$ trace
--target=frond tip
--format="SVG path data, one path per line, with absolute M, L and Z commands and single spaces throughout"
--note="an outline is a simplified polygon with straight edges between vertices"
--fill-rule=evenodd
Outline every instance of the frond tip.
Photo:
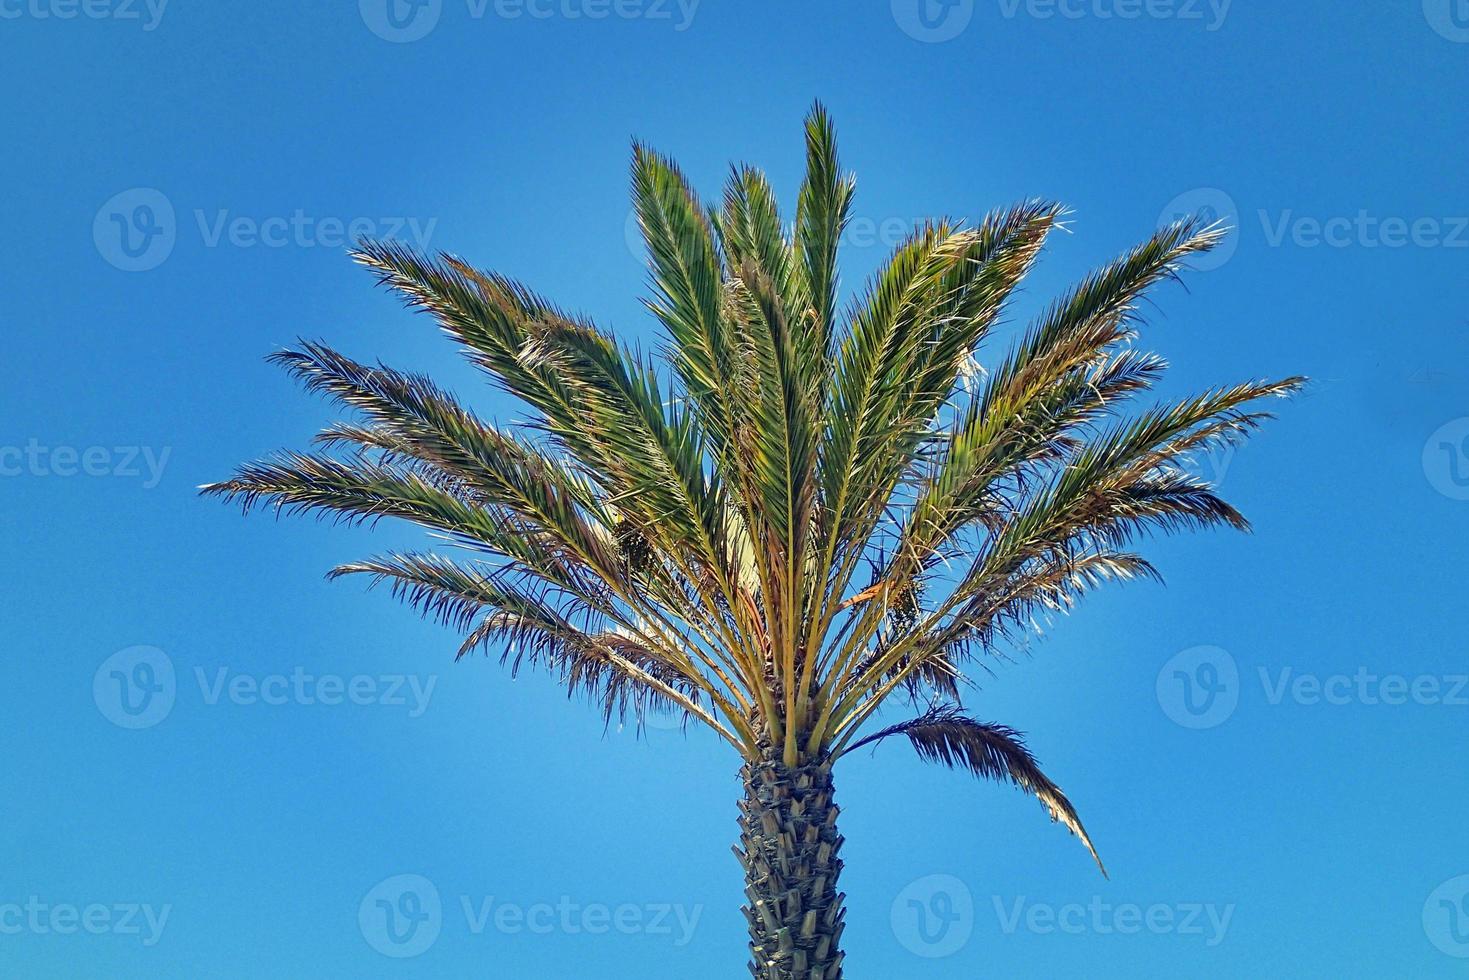
M 884 729 L 854 743 L 841 754 L 847 754 L 864 745 L 898 734 L 906 735 L 921 758 L 953 768 L 965 768 L 978 777 L 998 781 L 1007 781 L 1036 798 L 1046 807 L 1053 821 L 1061 823 L 1083 843 L 1106 878 L 1107 872 L 1075 809 L 1060 788 L 1043 773 L 1020 733 L 1005 726 L 975 721 L 953 706 L 939 706 L 914 719 Z

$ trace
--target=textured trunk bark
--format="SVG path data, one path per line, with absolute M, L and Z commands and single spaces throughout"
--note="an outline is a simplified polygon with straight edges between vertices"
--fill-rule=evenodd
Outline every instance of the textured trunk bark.
M 843 864 L 838 854 L 843 840 L 835 827 L 839 810 L 833 800 L 830 766 L 818 763 L 785 767 L 775 751 L 760 763 L 748 763 L 741 769 L 746 795 L 740 806 L 741 845 L 734 850 L 746 869 L 746 893 L 750 904 L 743 909 L 749 925 L 751 956 L 750 971 L 757 980 L 841 980 L 843 955 L 840 948 L 844 911 L 836 883 Z

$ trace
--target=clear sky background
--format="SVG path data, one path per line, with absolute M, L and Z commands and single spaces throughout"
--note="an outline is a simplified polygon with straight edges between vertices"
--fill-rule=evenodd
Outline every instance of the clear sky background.
M 1239 227 L 1224 261 L 1160 292 L 1142 342 L 1174 363 L 1168 392 L 1300 371 L 1316 381 L 1259 440 L 1231 458 L 1204 461 L 1257 530 L 1159 541 L 1149 549 L 1169 581 L 1101 592 L 970 698 L 976 715 L 1017 727 L 1078 806 L 1113 876 L 1103 881 L 1081 847 L 1019 793 L 920 763 L 898 742 L 840 765 L 852 978 L 1459 976 L 1469 965 L 1469 697 L 1464 584 L 1469 545 L 1469 124 L 1469 7 L 1461 0 L 1380 3 L 1117 0 L 805 3 L 540 0 L 540 6 L 443 0 L 390 21 L 382 3 L 257 3 L 0 0 L 3 347 L 0 395 L 0 720 L 0 975 L 19 977 L 744 977 L 731 751 L 698 733 L 617 731 L 537 675 L 510 681 L 493 660 L 451 661 L 457 639 L 355 581 L 325 582 L 330 565 L 422 539 L 409 529 L 353 530 L 253 516 L 195 497 L 195 487 L 280 446 L 300 446 L 331 414 L 261 358 L 301 334 L 439 378 L 491 417 L 515 416 L 423 318 L 406 314 L 343 256 L 343 226 L 425 242 L 517 277 L 627 336 L 651 341 L 639 251 L 628 243 L 627 165 L 633 136 L 674 155 L 710 196 L 735 158 L 761 164 L 791 208 L 802 161 L 800 119 L 814 97 L 829 103 L 859 189 L 843 266 L 849 291 L 875 268 L 904 226 L 930 215 L 969 217 L 1035 195 L 1073 207 L 1072 234 L 1055 236 L 1011 322 L 1177 213 L 1210 207 Z

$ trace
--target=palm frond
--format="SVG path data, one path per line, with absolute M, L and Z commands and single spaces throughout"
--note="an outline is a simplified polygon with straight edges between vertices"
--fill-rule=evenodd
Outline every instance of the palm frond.
M 520 568 L 480 569 L 430 554 L 394 554 L 338 566 L 329 576 L 368 575 L 373 584 L 389 583 L 395 596 L 431 618 L 468 635 L 460 649 L 459 658 L 495 639 L 507 645 L 501 659 L 515 676 L 526 665 L 551 669 L 572 696 L 581 692 L 600 705 L 606 721 L 624 720 L 631 714 L 641 725 L 649 712 L 686 714 L 701 703 L 694 665 L 662 658 L 606 622 L 617 615 L 596 596 L 580 595 L 566 589 L 519 584 Z
M 364 414 L 372 424 L 369 428 L 339 425 L 326 431 L 318 440 L 330 444 L 347 442 L 381 451 L 385 461 L 418 464 L 417 474 L 438 470 L 476 505 L 503 509 L 523 524 L 556 539 L 560 545 L 608 579 L 615 579 L 620 569 L 607 532 L 609 520 L 593 487 L 561 462 L 511 434 L 483 422 L 425 377 L 404 374 L 382 366 L 366 367 L 325 346 L 303 341 L 299 350 L 285 350 L 270 357 L 313 391 L 326 392 L 339 402 Z
M 1106 877 L 1106 870 L 1074 807 L 1056 784 L 1044 774 L 1020 733 L 1004 726 L 975 721 L 953 707 L 934 707 L 918 718 L 886 728 L 850 745 L 845 751 L 849 753 L 865 745 L 896 735 L 905 735 L 922 758 L 953 768 L 963 768 L 980 778 L 1010 783 L 1040 801 L 1055 822 L 1060 822 L 1081 841 Z
M 732 421 L 727 400 L 737 368 L 737 351 L 723 310 L 722 293 L 724 274 L 713 228 L 677 165 L 640 144 L 634 148 L 632 181 L 634 205 L 650 256 L 650 280 L 656 294 L 646 305 L 667 331 L 671 340 L 669 355 L 689 397 L 702 408 L 704 424 L 728 438 L 726 426 Z
M 241 466 L 230 479 L 200 487 L 202 493 L 239 503 L 246 512 L 266 503 L 285 513 L 313 513 L 347 523 L 374 522 L 386 517 L 401 518 L 445 534 L 472 547 L 480 544 L 495 552 L 503 540 L 504 527 L 488 512 L 429 482 L 410 468 L 363 459 L 341 460 L 321 455 L 283 452 L 276 456 Z
M 805 177 L 800 190 L 795 229 L 795 249 L 798 255 L 803 294 L 809 299 L 811 314 L 808 328 L 813 334 L 812 349 L 826 354 L 835 335 L 838 282 L 838 251 L 841 237 L 848 223 L 856 180 L 842 172 L 837 150 L 834 123 L 824 106 L 818 101 L 807 116 L 805 127 L 807 160 Z

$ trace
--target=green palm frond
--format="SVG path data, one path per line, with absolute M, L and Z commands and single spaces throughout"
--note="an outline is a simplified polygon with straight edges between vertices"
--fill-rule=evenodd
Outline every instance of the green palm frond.
M 886 728 L 850 746 L 847 752 L 894 735 L 905 735 L 922 758 L 953 768 L 964 768 L 979 778 L 1009 782 L 1039 800 L 1055 822 L 1061 823 L 1082 842 L 1105 876 L 1106 870 L 1075 809 L 1060 788 L 1045 775 L 1019 733 L 1005 726 L 978 722 L 951 708 L 938 707 L 915 719 Z
M 737 364 L 737 349 L 723 307 L 722 291 L 725 277 L 712 226 L 677 165 L 640 145 L 634 148 L 633 195 L 636 212 L 649 252 L 651 283 L 656 294 L 646 305 L 669 333 L 671 359 L 689 397 L 702 408 L 706 423 L 725 436 L 730 419 L 729 405 Z
M 936 414 L 952 394 L 963 368 L 1032 262 L 1061 209 L 1040 201 L 987 217 L 975 231 L 952 230 L 946 224 L 921 228 L 873 283 L 848 335 L 837 364 L 827 438 L 822 455 L 824 491 L 830 506 L 831 541 L 858 544 L 842 549 L 850 560 L 839 564 L 837 594 L 841 592 L 862 549 L 904 474 L 913 466 L 922 444 L 931 437 Z
M 468 635 L 458 652 L 460 657 L 497 641 L 505 645 L 502 661 L 516 674 L 523 666 L 546 667 L 561 680 L 570 694 L 584 693 L 602 706 L 606 720 L 642 719 L 648 710 L 709 719 L 702 708 L 697 669 L 689 660 L 664 658 L 643 642 L 605 598 L 534 582 L 514 568 L 485 569 L 464 565 L 433 554 L 395 554 L 337 566 L 330 576 L 367 575 L 374 584 L 389 582 L 393 595 L 430 617 Z
M 848 223 L 856 180 L 842 171 L 837 150 L 834 123 L 825 108 L 818 103 L 807 118 L 805 129 L 807 156 L 806 174 L 800 190 L 795 228 L 795 249 L 798 256 L 802 291 L 810 305 L 810 328 L 813 333 L 812 348 L 823 353 L 822 366 L 837 334 L 838 252 L 841 236 Z

